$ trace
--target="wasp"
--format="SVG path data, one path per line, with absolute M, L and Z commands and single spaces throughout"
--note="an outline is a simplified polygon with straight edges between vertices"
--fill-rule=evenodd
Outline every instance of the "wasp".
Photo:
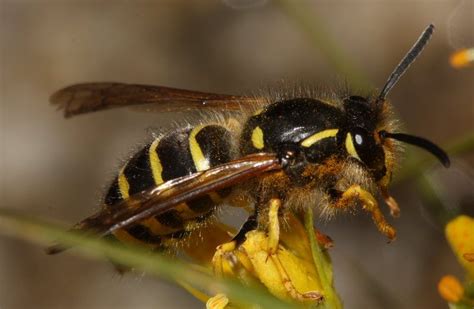
M 224 117 L 164 132 L 139 150 L 123 167 L 111 183 L 104 197 L 102 210 L 73 226 L 73 230 L 92 231 L 100 237 L 111 235 L 123 242 L 142 244 L 156 251 L 169 245 L 176 240 L 185 240 L 194 232 L 205 227 L 222 205 L 244 207 L 250 210 L 248 218 L 230 242 L 218 250 L 231 251 L 244 242 L 249 231 L 257 230 L 271 230 L 268 240 L 272 251 L 278 246 L 279 220 L 285 213 L 303 211 L 309 206 L 328 216 L 360 207 L 370 214 L 378 230 L 390 240 L 396 239 L 396 230 L 388 223 L 378 205 L 376 197 L 381 195 L 393 217 L 399 214 L 399 206 L 388 190 L 396 165 L 402 143 L 418 146 L 434 155 L 448 168 L 450 162 L 448 156 L 441 148 L 424 138 L 397 131 L 388 94 L 425 47 L 433 33 L 435 26 L 429 25 L 390 75 L 380 93 L 365 97 L 357 95 L 331 95 L 324 97 L 302 92 L 291 95 L 270 96 L 266 95 L 242 96 L 208 93 L 157 86 L 102 82 L 78 84 L 64 88 L 52 95 L 51 102 L 63 110 L 66 117 L 120 107 L 144 105 L 162 112 L 177 111 L 225 111 L 230 113 Z M 52 255 L 67 248 L 54 245 L 48 250 Z

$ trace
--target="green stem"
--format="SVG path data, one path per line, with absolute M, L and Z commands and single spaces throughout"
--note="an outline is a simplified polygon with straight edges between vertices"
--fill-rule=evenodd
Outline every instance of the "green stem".
M 337 44 L 328 33 L 323 23 L 318 21 L 318 18 L 311 6 L 309 6 L 307 1 L 283 0 L 275 1 L 287 16 L 296 22 L 297 25 L 307 34 L 310 41 L 315 48 L 320 51 L 330 64 L 335 68 L 337 72 L 346 78 L 354 88 L 362 90 L 372 89 L 373 87 L 369 81 L 353 63 L 350 59 Z
M 252 288 L 247 287 L 234 280 L 215 278 L 209 273 L 191 265 L 176 261 L 155 253 L 151 253 L 143 248 L 137 247 L 128 247 L 94 237 L 88 237 L 76 232 L 66 231 L 56 225 L 23 215 L 11 210 L 0 209 L 0 232 L 36 243 L 49 244 L 54 241 L 65 246 L 77 246 L 77 250 L 83 255 L 103 260 L 105 256 L 113 256 L 115 262 L 153 274 L 174 282 L 184 282 L 215 293 L 225 293 L 229 298 L 238 300 L 245 304 L 254 304 L 264 308 L 298 308 L 293 305 L 281 301 L 262 289 Z
M 450 220 L 456 216 L 459 215 L 460 209 L 445 207 L 438 191 L 434 188 L 427 175 L 423 172 L 433 164 L 433 160 L 427 160 L 419 155 L 412 155 L 407 161 L 404 168 L 395 180 L 395 182 L 411 179 L 415 180 L 418 189 L 425 200 L 424 204 L 427 210 L 440 225 L 443 226 Z M 446 148 L 448 153 L 451 155 L 460 155 L 474 150 L 474 134 L 472 133 L 458 139 Z
M 305 213 L 305 228 L 310 241 L 314 264 L 315 264 L 318 275 L 320 279 L 323 291 L 324 300 L 320 307 L 322 308 L 339 309 L 343 307 L 338 295 L 334 287 L 332 264 L 330 258 L 325 249 L 322 248 L 315 236 L 313 216 L 313 212 L 311 208 L 309 208 Z
M 420 193 L 424 200 L 423 204 L 429 213 L 433 216 L 437 223 L 441 226 L 445 226 L 448 221 L 452 219 L 457 215 L 459 210 L 446 208 L 443 204 L 440 198 L 439 193 L 432 185 L 428 177 L 422 174 L 421 176 L 417 177 L 416 183 Z
M 474 150 L 474 133 L 469 133 L 459 138 L 455 141 L 448 145 L 448 152 L 452 155 L 458 155 L 466 153 L 470 151 Z

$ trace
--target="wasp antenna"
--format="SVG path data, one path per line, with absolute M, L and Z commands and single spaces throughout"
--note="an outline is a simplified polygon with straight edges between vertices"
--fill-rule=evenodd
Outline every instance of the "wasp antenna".
M 432 142 L 424 138 L 407 134 L 401 133 L 390 133 L 385 131 L 381 131 L 379 135 L 383 138 L 390 138 L 406 143 L 417 146 L 429 152 L 439 159 L 439 161 L 447 168 L 450 166 L 450 160 L 446 152 L 438 146 Z
M 383 102 L 390 91 L 409 67 L 415 60 L 427 44 L 433 33 L 435 28 L 433 24 L 430 24 L 423 32 L 416 42 L 397 66 L 391 74 L 379 95 L 376 102 Z

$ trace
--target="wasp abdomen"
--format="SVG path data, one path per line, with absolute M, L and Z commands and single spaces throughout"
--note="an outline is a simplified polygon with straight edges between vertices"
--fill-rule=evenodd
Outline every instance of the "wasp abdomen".
M 112 183 L 105 197 L 104 202 L 107 207 L 112 207 L 119 202 L 128 198 L 132 195 L 172 179 L 208 169 L 231 160 L 231 134 L 225 127 L 218 125 L 201 125 L 172 131 L 148 144 L 133 156 L 126 164 Z M 178 205 L 174 209 L 143 221 L 136 225 L 126 229 L 118 231 L 115 236 L 121 240 L 139 242 L 154 246 L 161 246 L 164 238 L 182 238 L 199 223 L 211 215 L 215 205 L 219 203 L 224 192 L 211 192 L 206 196 Z

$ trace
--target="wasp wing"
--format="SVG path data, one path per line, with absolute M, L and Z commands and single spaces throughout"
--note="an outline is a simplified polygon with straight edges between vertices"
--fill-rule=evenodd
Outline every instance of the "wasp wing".
M 108 82 L 99 82 L 95 83 L 88 83 L 76 84 L 62 89 L 58 91 L 51 96 L 50 101 L 53 105 L 57 105 L 59 109 L 63 110 L 65 117 L 69 117 L 81 114 L 114 108 L 129 106 L 144 106 L 154 110 L 167 112 L 174 111 L 184 111 L 207 108 L 212 109 L 234 110 L 237 111 L 246 106 L 255 104 L 259 102 L 263 102 L 263 98 L 231 95 L 209 93 L 180 89 L 158 86 L 131 84 Z
M 94 215 L 85 219 L 74 226 L 72 230 L 89 231 L 101 237 L 105 236 L 117 230 L 131 226 L 140 221 L 163 213 L 172 209 L 177 205 L 204 195 L 207 193 L 228 187 L 271 171 L 280 170 L 282 167 L 275 154 L 259 153 L 241 158 L 205 171 L 200 172 L 174 179 L 131 196 L 127 199 L 111 207 L 106 208 Z M 67 249 L 61 246 L 52 246 L 46 251 L 51 255 Z

